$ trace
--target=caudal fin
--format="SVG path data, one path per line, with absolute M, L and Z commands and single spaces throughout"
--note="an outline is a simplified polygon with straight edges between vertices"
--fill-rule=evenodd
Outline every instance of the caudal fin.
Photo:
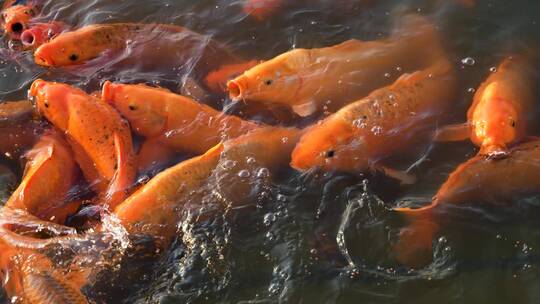
M 116 165 L 117 169 L 104 197 L 102 204 L 110 206 L 109 207 L 111 211 L 127 197 L 127 192 L 134 182 L 136 174 L 136 169 L 133 160 L 133 156 L 128 151 L 120 137 L 116 132 L 114 135 L 114 142 L 116 149 L 117 164 Z
M 394 248 L 396 259 L 402 264 L 411 267 L 418 268 L 424 266 L 430 262 L 432 255 L 433 249 L 432 245 L 434 237 L 438 230 L 438 226 L 434 219 L 433 212 L 434 204 L 425 207 L 416 209 L 404 208 L 398 208 L 393 210 L 404 215 L 409 224 L 406 227 L 402 228 L 399 234 L 399 239 Z

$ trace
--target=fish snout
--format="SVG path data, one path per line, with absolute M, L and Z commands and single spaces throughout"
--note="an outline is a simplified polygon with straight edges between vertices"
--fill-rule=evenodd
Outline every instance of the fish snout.
M 115 91 L 117 87 L 117 85 L 116 85 L 110 81 L 106 81 L 102 86 L 102 90 L 101 99 L 106 102 L 112 105 L 114 105 L 115 101 L 114 99 Z
M 29 48 L 36 48 L 52 39 L 55 36 L 62 31 L 64 25 L 59 22 L 54 22 L 50 23 L 40 23 L 31 25 L 31 27 L 22 32 L 20 39 L 24 47 Z
M 305 171 L 311 168 L 313 164 L 308 159 L 312 158 L 311 151 L 305 151 L 303 146 L 299 144 L 293 151 L 291 155 L 291 159 L 290 166 L 295 169 L 299 171 Z
M 43 66 L 48 67 L 54 66 L 54 62 L 49 54 L 47 46 L 47 44 L 44 44 L 37 48 L 37 49 L 34 54 L 34 59 L 36 64 Z
M 234 79 L 227 82 L 227 89 L 229 93 L 230 98 L 235 101 L 237 101 L 242 100 L 246 98 L 247 92 L 248 82 L 246 77 L 242 75 Z
M 38 79 L 34 81 L 31 86 L 28 94 L 30 98 L 35 98 L 44 87 L 46 86 L 47 82 L 41 79 Z

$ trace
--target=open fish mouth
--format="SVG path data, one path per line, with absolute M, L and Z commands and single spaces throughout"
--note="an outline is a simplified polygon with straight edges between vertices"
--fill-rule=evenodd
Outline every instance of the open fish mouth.
M 247 91 L 247 84 L 244 78 L 242 77 L 238 77 L 237 79 L 231 80 L 227 82 L 227 89 L 229 93 L 230 98 L 235 101 L 237 101 L 245 99 Z

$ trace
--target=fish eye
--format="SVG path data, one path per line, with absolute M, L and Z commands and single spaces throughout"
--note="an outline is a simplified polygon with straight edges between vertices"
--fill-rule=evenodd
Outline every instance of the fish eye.
M 137 110 L 137 106 L 132 104 L 127 107 L 132 111 L 133 111 Z
M 333 150 L 328 150 L 330 151 L 327 151 L 325 156 L 327 157 L 325 158 L 330 158 L 334 157 L 335 153 L 335 151 Z
M 264 84 L 268 86 L 269 86 L 274 82 L 270 79 L 268 79 L 264 81 Z
M 69 58 L 71 61 L 75 61 L 78 60 L 78 55 L 76 54 L 71 54 L 69 57 Z
M 515 127 L 516 125 L 516 124 L 515 120 L 511 119 L 510 120 L 510 125 L 511 127 Z
M 44 104 L 45 108 L 49 108 L 49 105 L 48 101 L 45 101 Z

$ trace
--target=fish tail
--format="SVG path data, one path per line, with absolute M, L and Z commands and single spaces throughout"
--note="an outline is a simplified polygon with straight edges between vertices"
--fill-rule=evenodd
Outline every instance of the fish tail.
M 420 267 L 426 265 L 431 259 L 433 250 L 432 245 L 434 237 L 438 230 L 438 225 L 434 219 L 433 212 L 435 204 L 416 209 L 406 208 L 398 208 L 393 210 L 405 215 L 408 225 L 401 229 L 398 240 L 394 248 L 396 259 L 402 264 L 411 267 Z
M 125 151 L 127 150 L 123 142 L 118 134 L 114 132 L 114 142 L 116 150 L 117 163 L 116 165 L 117 169 L 111 182 L 107 190 L 103 204 L 106 204 L 112 210 L 127 197 L 127 192 L 132 185 L 135 177 L 135 169 L 131 155 Z

